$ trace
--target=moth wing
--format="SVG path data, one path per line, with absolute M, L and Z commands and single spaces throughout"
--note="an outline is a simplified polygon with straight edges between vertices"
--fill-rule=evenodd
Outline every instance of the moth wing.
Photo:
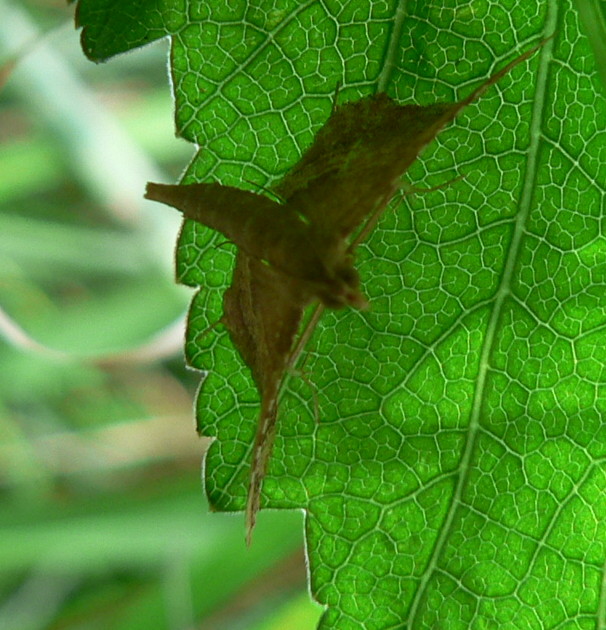
M 397 190 L 400 178 L 417 158 L 421 150 L 450 122 L 466 107 L 517 65 L 529 57 L 548 40 L 543 40 L 494 74 L 466 98 L 455 104 L 437 104 L 428 106 L 400 105 L 382 93 L 344 104 L 336 109 L 299 162 L 283 179 L 274 190 L 299 213 L 306 216 L 315 229 L 315 238 L 333 241 L 347 237 L 376 209 L 385 205 Z
M 288 204 L 280 204 L 264 196 L 236 188 L 213 183 L 182 185 L 166 185 L 149 182 L 147 186 L 145 198 L 164 203 L 181 211 L 186 218 L 194 220 L 220 232 L 249 256 L 266 261 L 284 274 L 311 281 L 323 279 L 325 271 L 317 255 L 311 238 L 310 227 Z
M 288 367 L 294 340 L 308 299 L 304 290 L 295 279 L 289 277 L 270 267 L 259 260 L 239 251 L 236 261 L 232 284 L 224 294 L 224 312 L 222 320 L 228 330 L 233 343 L 250 369 L 261 396 L 261 410 L 253 450 L 248 498 L 246 512 L 247 538 L 249 542 L 259 506 L 261 488 L 276 431 L 278 395 L 282 380 Z
M 400 177 L 412 164 L 421 150 L 455 114 L 456 105 L 435 105 L 428 107 L 398 104 L 383 93 L 340 106 L 318 134 L 313 144 L 295 168 L 282 181 L 275 191 L 295 210 L 308 218 L 319 239 L 331 237 L 336 240 L 345 238 L 380 205 L 384 205 L 393 196 L 400 184 Z
M 184 185 L 165 185 L 151 182 L 147 184 L 145 198 L 161 202 L 180 210 L 186 218 L 194 220 L 220 232 L 228 239 L 250 255 L 262 259 L 267 258 L 273 234 L 285 234 L 289 236 L 295 229 L 296 215 L 286 212 L 284 206 L 263 195 L 229 186 L 224 186 L 217 183 L 203 183 Z

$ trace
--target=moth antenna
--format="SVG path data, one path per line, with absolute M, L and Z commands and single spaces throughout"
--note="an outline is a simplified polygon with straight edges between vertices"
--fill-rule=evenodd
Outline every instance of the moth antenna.
M 265 400 L 266 393 L 262 394 L 263 401 L 260 420 L 257 428 L 253 450 L 253 455 L 246 508 L 246 545 L 250 546 L 252 539 L 252 535 L 256 522 L 256 517 L 260 507 L 261 492 L 268 465 L 269 458 L 273 449 L 273 444 L 277 427 L 277 404 L 279 385 L 271 392 L 269 400 Z
M 232 240 L 226 239 L 214 245 L 214 248 L 217 249 L 223 248 L 229 245 L 235 245 Z
M 325 307 L 321 304 L 317 304 L 310 318 L 304 326 L 298 339 L 287 360 L 287 369 L 293 368 L 315 329 L 325 309 Z
M 358 245 L 371 233 L 389 202 L 396 193 L 399 187 L 399 183 L 394 183 L 385 194 L 382 195 L 378 201 L 372 213 L 362 228 L 350 244 L 348 250 L 349 252 L 353 252 Z
M 305 369 L 305 366 L 310 356 L 309 351 L 305 355 L 301 366 L 296 369 L 292 365 L 288 368 L 291 374 L 301 378 L 310 389 L 312 393 L 314 412 L 314 418 L 317 425 L 319 422 L 319 409 L 318 388 L 310 379 Z
M 403 197 L 408 195 L 417 194 L 423 194 L 432 192 L 448 187 L 453 184 L 466 178 L 466 174 L 463 173 L 454 178 L 443 183 L 430 188 L 418 187 L 414 186 L 404 183 L 401 190 Z
M 280 203 L 284 204 L 285 200 L 279 195 L 277 193 L 261 184 L 251 181 L 252 180 L 245 179 L 246 182 L 254 186 L 268 194 L 272 196 L 276 200 Z

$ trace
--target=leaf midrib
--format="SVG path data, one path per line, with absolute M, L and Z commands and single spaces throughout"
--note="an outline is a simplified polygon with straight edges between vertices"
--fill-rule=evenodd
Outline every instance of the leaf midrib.
M 407 6 L 408 0 L 400 0 L 395 9 L 395 14 L 393 22 L 393 27 L 389 39 L 387 47 L 387 51 L 381 72 L 377 80 L 377 93 L 381 92 L 385 92 L 395 67 L 395 60 L 400 50 L 399 46 L 401 41 L 401 35 L 405 19 L 407 15 Z
M 545 106 L 548 70 L 553 47 L 553 38 L 539 52 L 539 60 L 530 128 L 530 141 L 527 153 L 528 157 L 516 221 L 500 284 L 495 295 L 481 353 L 474 397 L 464 450 L 457 470 L 453 473 L 457 480 L 450 504 L 431 556 L 419 582 L 419 586 L 411 605 L 406 626 L 410 628 L 416 627 L 415 620 L 422 600 L 432 575 L 438 570 L 438 560 L 449 538 L 457 509 L 462 503 L 463 492 L 468 480 L 469 466 L 475 446 L 480 423 L 480 415 L 484 398 L 489 361 L 494 345 L 499 320 L 501 316 L 505 300 L 511 293 L 511 281 L 518 258 L 530 210 L 531 199 L 536 182 L 537 168 L 543 110 Z M 545 26 L 545 32 L 551 35 L 555 32 L 558 14 L 557 0 L 551 0 L 547 8 Z

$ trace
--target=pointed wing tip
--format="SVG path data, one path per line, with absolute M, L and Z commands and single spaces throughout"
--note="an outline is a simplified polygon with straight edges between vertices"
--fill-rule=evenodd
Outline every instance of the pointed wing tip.
M 251 506 L 249 501 L 246 510 L 245 540 L 247 547 L 250 547 L 252 543 L 252 536 L 256 523 L 256 510 Z
M 189 200 L 189 191 L 188 186 L 163 184 L 152 182 L 147 182 L 144 197 L 145 199 L 165 204 L 177 210 L 186 216 Z
M 152 182 L 147 182 L 145 190 L 144 198 L 151 200 L 158 200 L 158 194 L 164 185 Z
M 490 87 L 495 84 L 516 66 L 530 58 L 536 52 L 541 48 L 549 41 L 555 37 L 554 33 L 542 39 L 536 44 L 518 56 L 504 67 L 493 75 L 467 97 L 458 103 L 458 111 L 476 100 Z

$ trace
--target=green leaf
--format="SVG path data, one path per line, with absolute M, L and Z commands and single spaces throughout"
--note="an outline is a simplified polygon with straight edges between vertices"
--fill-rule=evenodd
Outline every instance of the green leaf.
M 264 185 L 291 168 L 330 113 L 337 84 L 344 102 L 381 89 L 403 102 L 451 102 L 465 96 L 485 78 L 539 38 L 555 32 L 557 37 L 468 109 L 427 150 L 408 175 L 417 186 L 432 186 L 464 173 L 465 179 L 429 193 L 397 198 L 357 257 L 365 291 L 372 302 L 369 311 L 344 310 L 325 314 L 308 346 L 303 378 L 291 377 L 282 396 L 279 431 L 264 490 L 263 506 L 277 508 L 304 508 L 312 593 L 327 608 L 319 627 L 327 629 L 593 628 L 605 622 L 601 601 L 606 529 L 605 407 L 606 242 L 602 219 L 606 168 L 605 103 L 596 96 L 599 83 L 587 40 L 579 33 L 578 14 L 568 1 L 535 4 L 409 2 L 399 7 L 389 3 L 331 0 L 324 3 L 197 3 L 171 41 L 171 63 L 178 134 L 202 146 L 184 181 L 217 181 L 255 190 L 252 181 Z M 221 294 L 230 277 L 234 253 L 199 224 L 185 223 L 178 249 L 178 276 L 183 283 L 202 287 L 192 304 L 186 349 L 190 363 L 209 372 L 198 400 L 198 419 L 201 432 L 217 437 L 206 458 L 206 490 L 215 510 L 242 510 L 259 401 L 250 377 L 223 331 L 202 334 L 221 315 Z M 107 22 L 100 9 L 89 14 L 99 25 Z M 314 418 L 314 396 L 321 416 Z
M 76 22 L 82 29 L 81 41 L 84 52 L 91 60 L 102 61 L 112 56 L 152 42 L 167 35 L 176 33 L 187 24 L 185 0 L 78 0 Z

